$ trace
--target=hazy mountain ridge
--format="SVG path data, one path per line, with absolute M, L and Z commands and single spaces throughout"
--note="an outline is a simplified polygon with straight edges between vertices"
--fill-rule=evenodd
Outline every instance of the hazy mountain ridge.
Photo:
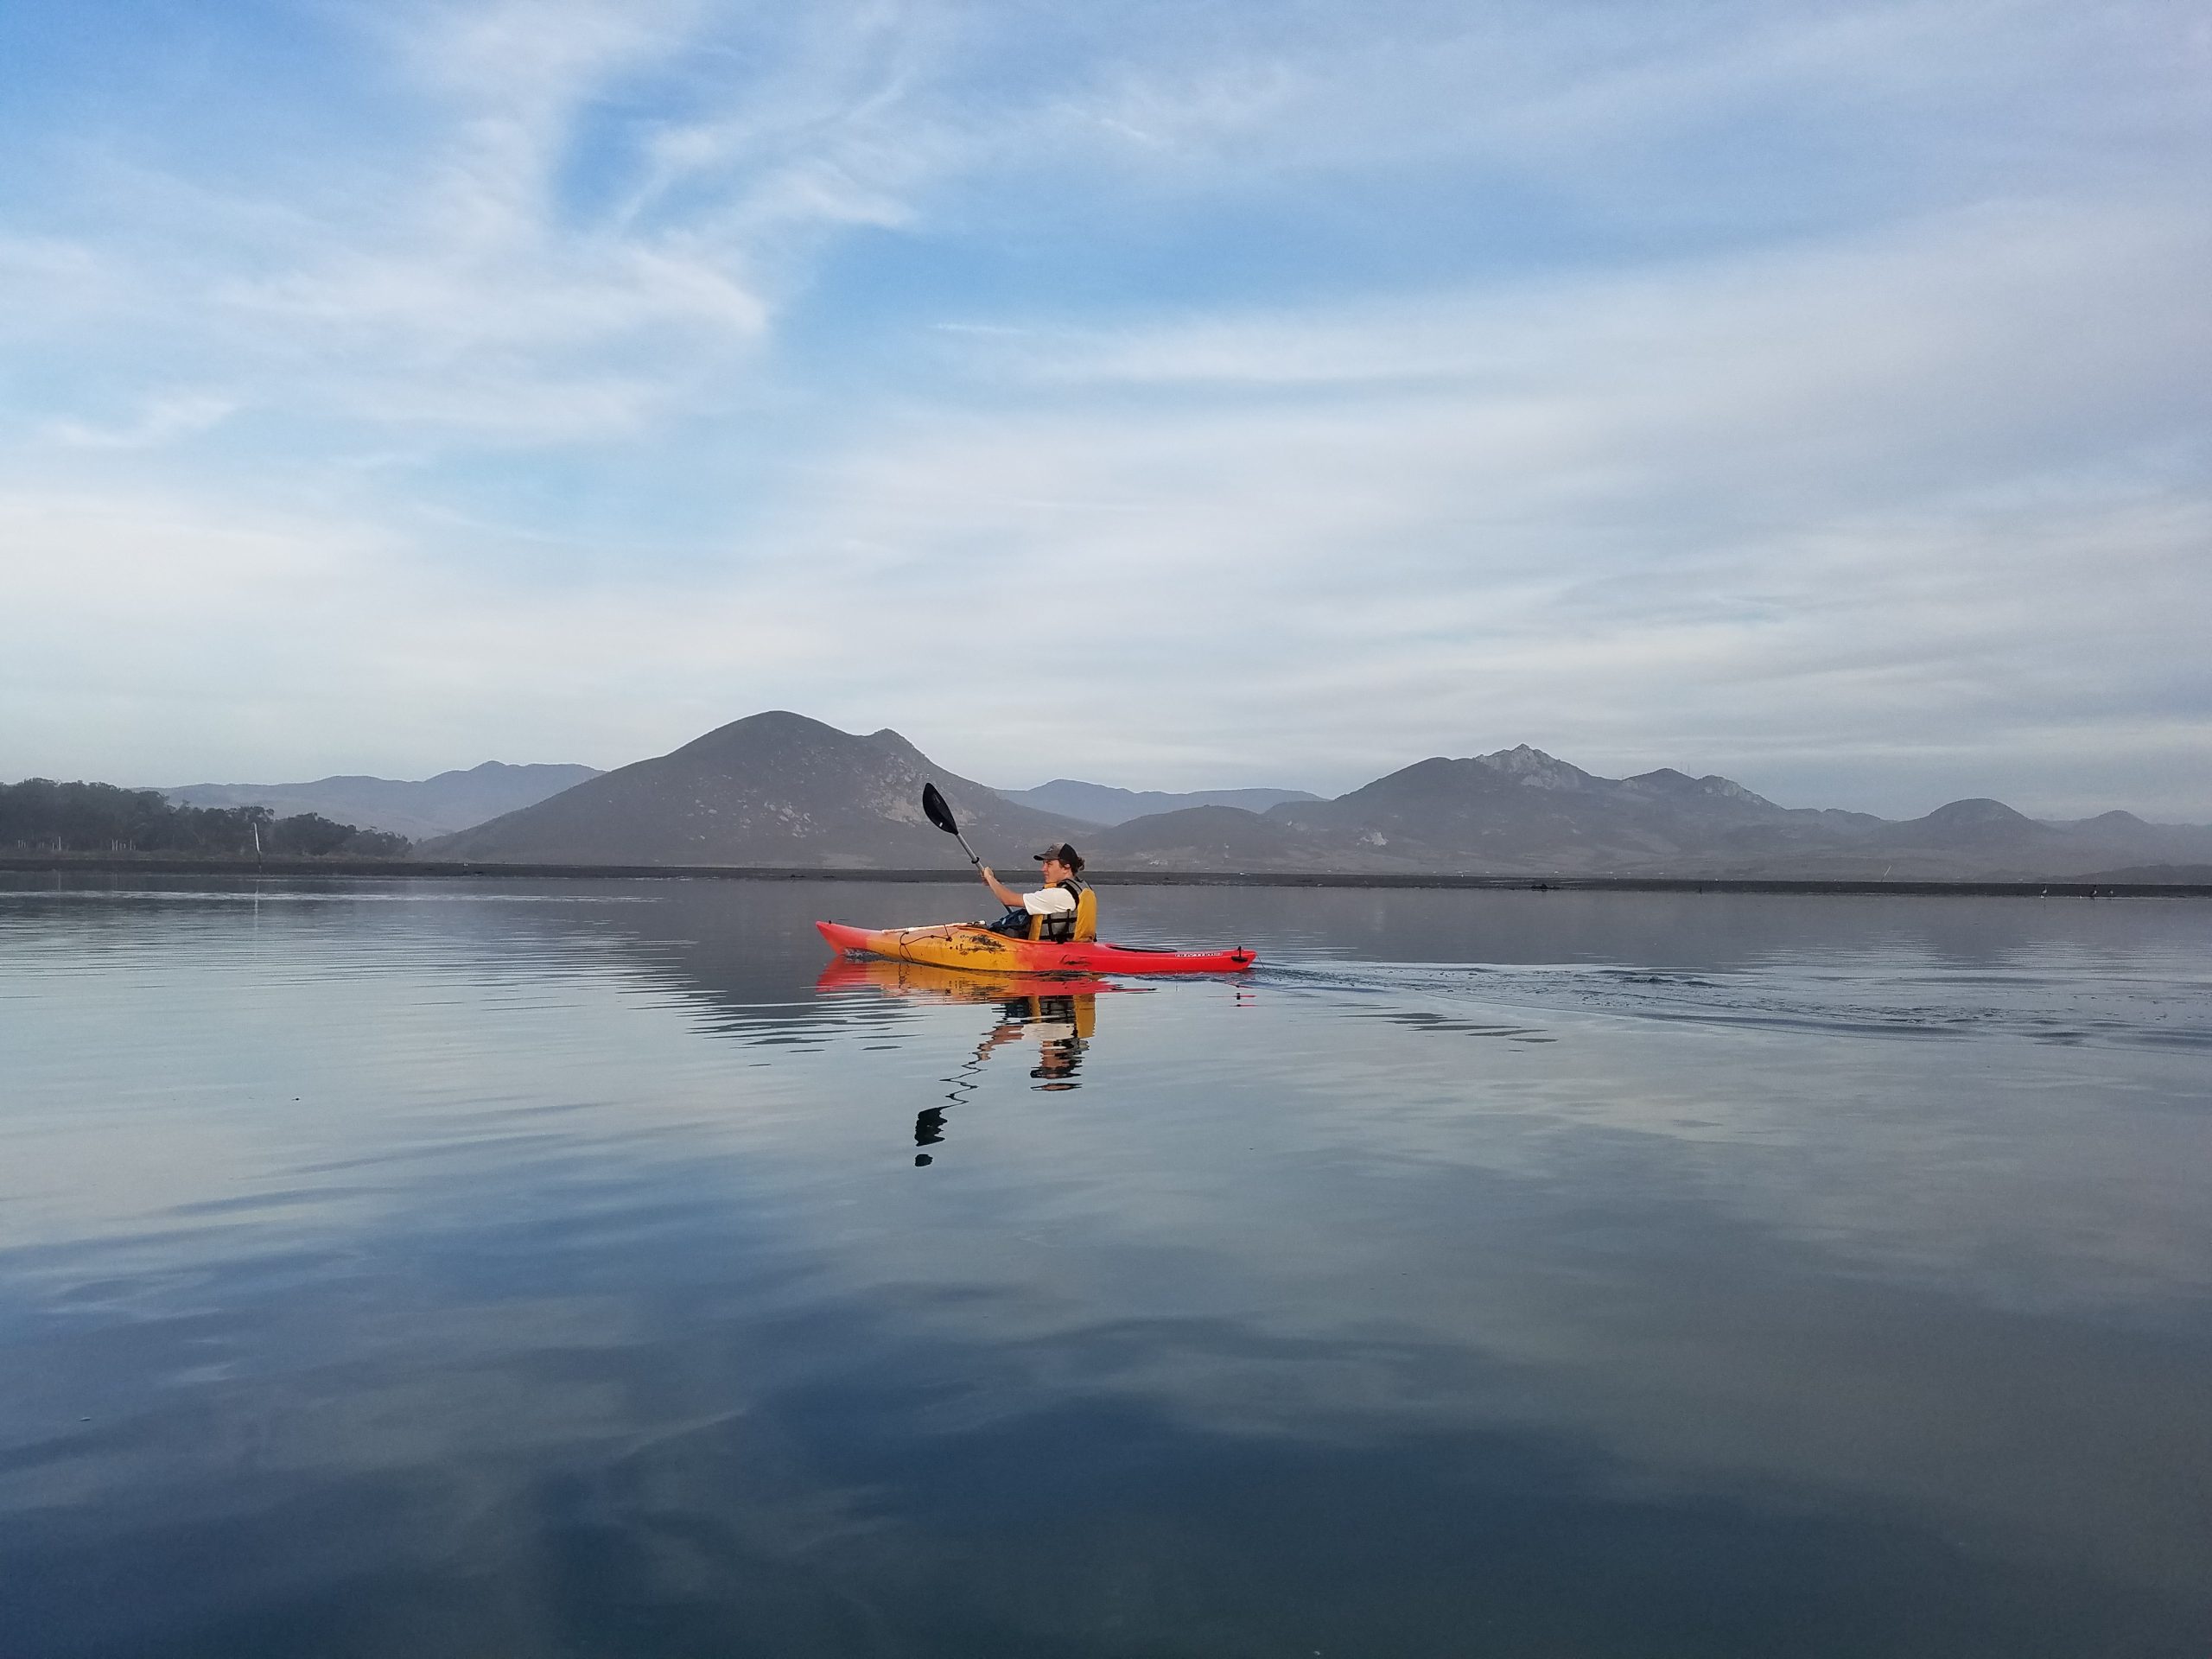
M 958 868 L 958 849 L 924 819 L 918 797 L 925 780 L 944 788 L 980 852 L 1014 875 L 1040 843 L 1073 839 L 1097 870 L 1629 875 L 1835 879 L 2056 879 L 2139 867 L 2184 867 L 2212 861 L 2212 827 L 2152 824 L 2121 811 L 2063 823 L 2037 821 L 1991 799 L 1955 801 L 1916 820 L 1892 821 L 1846 810 L 1783 807 L 1726 778 L 1661 768 L 1621 779 L 1602 778 L 1526 745 L 1481 756 L 1422 760 L 1338 798 L 1280 800 L 1261 813 L 1212 799 L 1104 826 L 1041 812 L 939 767 L 893 730 L 855 735 L 780 710 L 734 721 L 663 756 L 593 778 L 560 794 L 421 848 L 426 856 L 500 861 L 743 865 L 791 868 Z
M 1129 821 L 1093 838 L 1097 861 L 1132 868 L 1369 872 L 1905 879 L 2037 879 L 2082 874 L 2118 866 L 2189 862 L 2212 855 L 2212 828 L 2151 824 L 2124 812 L 2058 824 L 2034 820 L 1999 802 L 1974 798 L 1949 804 L 1919 819 L 1898 822 L 1840 810 L 1783 807 L 1718 774 L 1696 779 L 1669 767 L 1622 779 L 1604 779 L 1525 745 L 1486 755 L 1421 760 L 1332 800 L 1276 805 L 1248 824 L 1214 816 L 1199 823 L 1186 814 Z
M 1236 807 L 1258 814 L 1285 802 L 1317 800 L 1322 798 L 1306 791 L 1262 787 L 1177 792 L 1128 790 L 1068 779 L 1057 779 L 1032 789 L 996 791 L 1010 802 L 1105 828 L 1141 817 L 1210 806 Z
M 417 782 L 344 774 L 299 784 L 254 785 L 203 784 L 165 788 L 159 791 L 173 804 L 206 807 L 266 805 L 281 817 L 309 812 L 359 827 L 399 834 L 417 841 L 455 832 L 543 799 L 601 774 L 594 768 L 574 764 L 512 764 L 489 760 L 472 768 L 452 770 Z

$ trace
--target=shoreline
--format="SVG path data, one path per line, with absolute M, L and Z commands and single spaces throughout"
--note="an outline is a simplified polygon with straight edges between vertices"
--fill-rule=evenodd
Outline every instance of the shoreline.
M 2212 884 L 2092 881 L 2073 879 L 2024 880 L 1549 875 L 1426 873 L 1202 872 L 1100 869 L 1096 877 L 1107 885 L 1430 890 L 1591 891 L 1976 897 L 2212 898 Z M 0 874 L 86 873 L 220 876 L 240 879 L 316 877 L 443 880 L 448 879 L 805 880 L 965 885 L 971 873 L 955 869 L 877 869 L 719 866 L 533 864 L 329 858 L 202 858 L 103 854 L 0 855 Z

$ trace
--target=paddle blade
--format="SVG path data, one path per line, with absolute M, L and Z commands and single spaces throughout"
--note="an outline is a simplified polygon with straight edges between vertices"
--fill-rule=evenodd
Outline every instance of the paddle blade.
M 944 799 L 933 783 L 925 783 L 922 798 L 923 808 L 930 821 L 942 831 L 957 836 L 960 834 L 957 823 Z

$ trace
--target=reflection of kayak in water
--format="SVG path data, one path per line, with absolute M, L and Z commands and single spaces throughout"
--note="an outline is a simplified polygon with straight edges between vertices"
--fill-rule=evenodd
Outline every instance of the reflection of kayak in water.
M 1034 1028 L 1042 1039 L 1070 1035 L 1086 1039 L 1094 1033 L 1096 997 L 1101 994 L 1142 994 L 1141 988 L 1081 976 L 970 972 L 912 962 L 840 957 L 825 968 L 816 982 L 817 993 L 839 993 L 867 988 L 917 1001 L 967 1006 L 993 1005 L 998 1020 L 1020 1022 Z M 998 1033 L 988 1038 L 978 1058 L 1013 1028 L 1002 1024 Z
M 1085 976 L 972 972 L 906 961 L 838 957 L 825 967 L 816 982 L 816 993 L 836 995 L 870 991 L 899 1001 L 988 1010 L 986 1034 L 952 1074 L 941 1080 L 950 1087 L 943 1102 L 918 1113 L 914 1130 L 916 1166 L 930 1166 L 947 1132 L 948 1109 L 964 1105 L 979 1086 L 985 1065 L 1001 1046 L 1026 1042 L 1031 1051 L 1028 1074 L 1040 1092 L 1071 1091 L 1097 1025 L 1097 1006 L 1101 994 L 1145 995 L 1147 988 Z
M 1056 975 L 968 971 L 906 961 L 839 957 L 824 968 L 816 982 L 817 992 L 837 992 L 867 988 L 924 1001 L 955 1003 L 995 1003 L 1035 998 L 1090 997 L 1102 992 L 1128 992 L 1137 989 L 1098 978 L 1065 974 Z
M 1237 972 L 1251 967 L 1255 953 L 1243 948 L 1209 952 L 1189 952 L 1093 942 L 1058 943 L 1010 938 L 978 924 L 951 924 L 890 930 L 872 930 L 820 921 L 817 928 L 834 950 L 899 961 L 987 973 L 1077 974 L 1109 973 L 1146 975 Z

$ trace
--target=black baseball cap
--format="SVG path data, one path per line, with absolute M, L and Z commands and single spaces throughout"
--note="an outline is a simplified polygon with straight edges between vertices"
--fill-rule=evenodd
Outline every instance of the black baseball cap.
M 1057 860 L 1078 874 L 1084 866 L 1084 861 L 1071 844 L 1060 843 L 1033 855 L 1034 861 L 1041 863 L 1049 860 Z

